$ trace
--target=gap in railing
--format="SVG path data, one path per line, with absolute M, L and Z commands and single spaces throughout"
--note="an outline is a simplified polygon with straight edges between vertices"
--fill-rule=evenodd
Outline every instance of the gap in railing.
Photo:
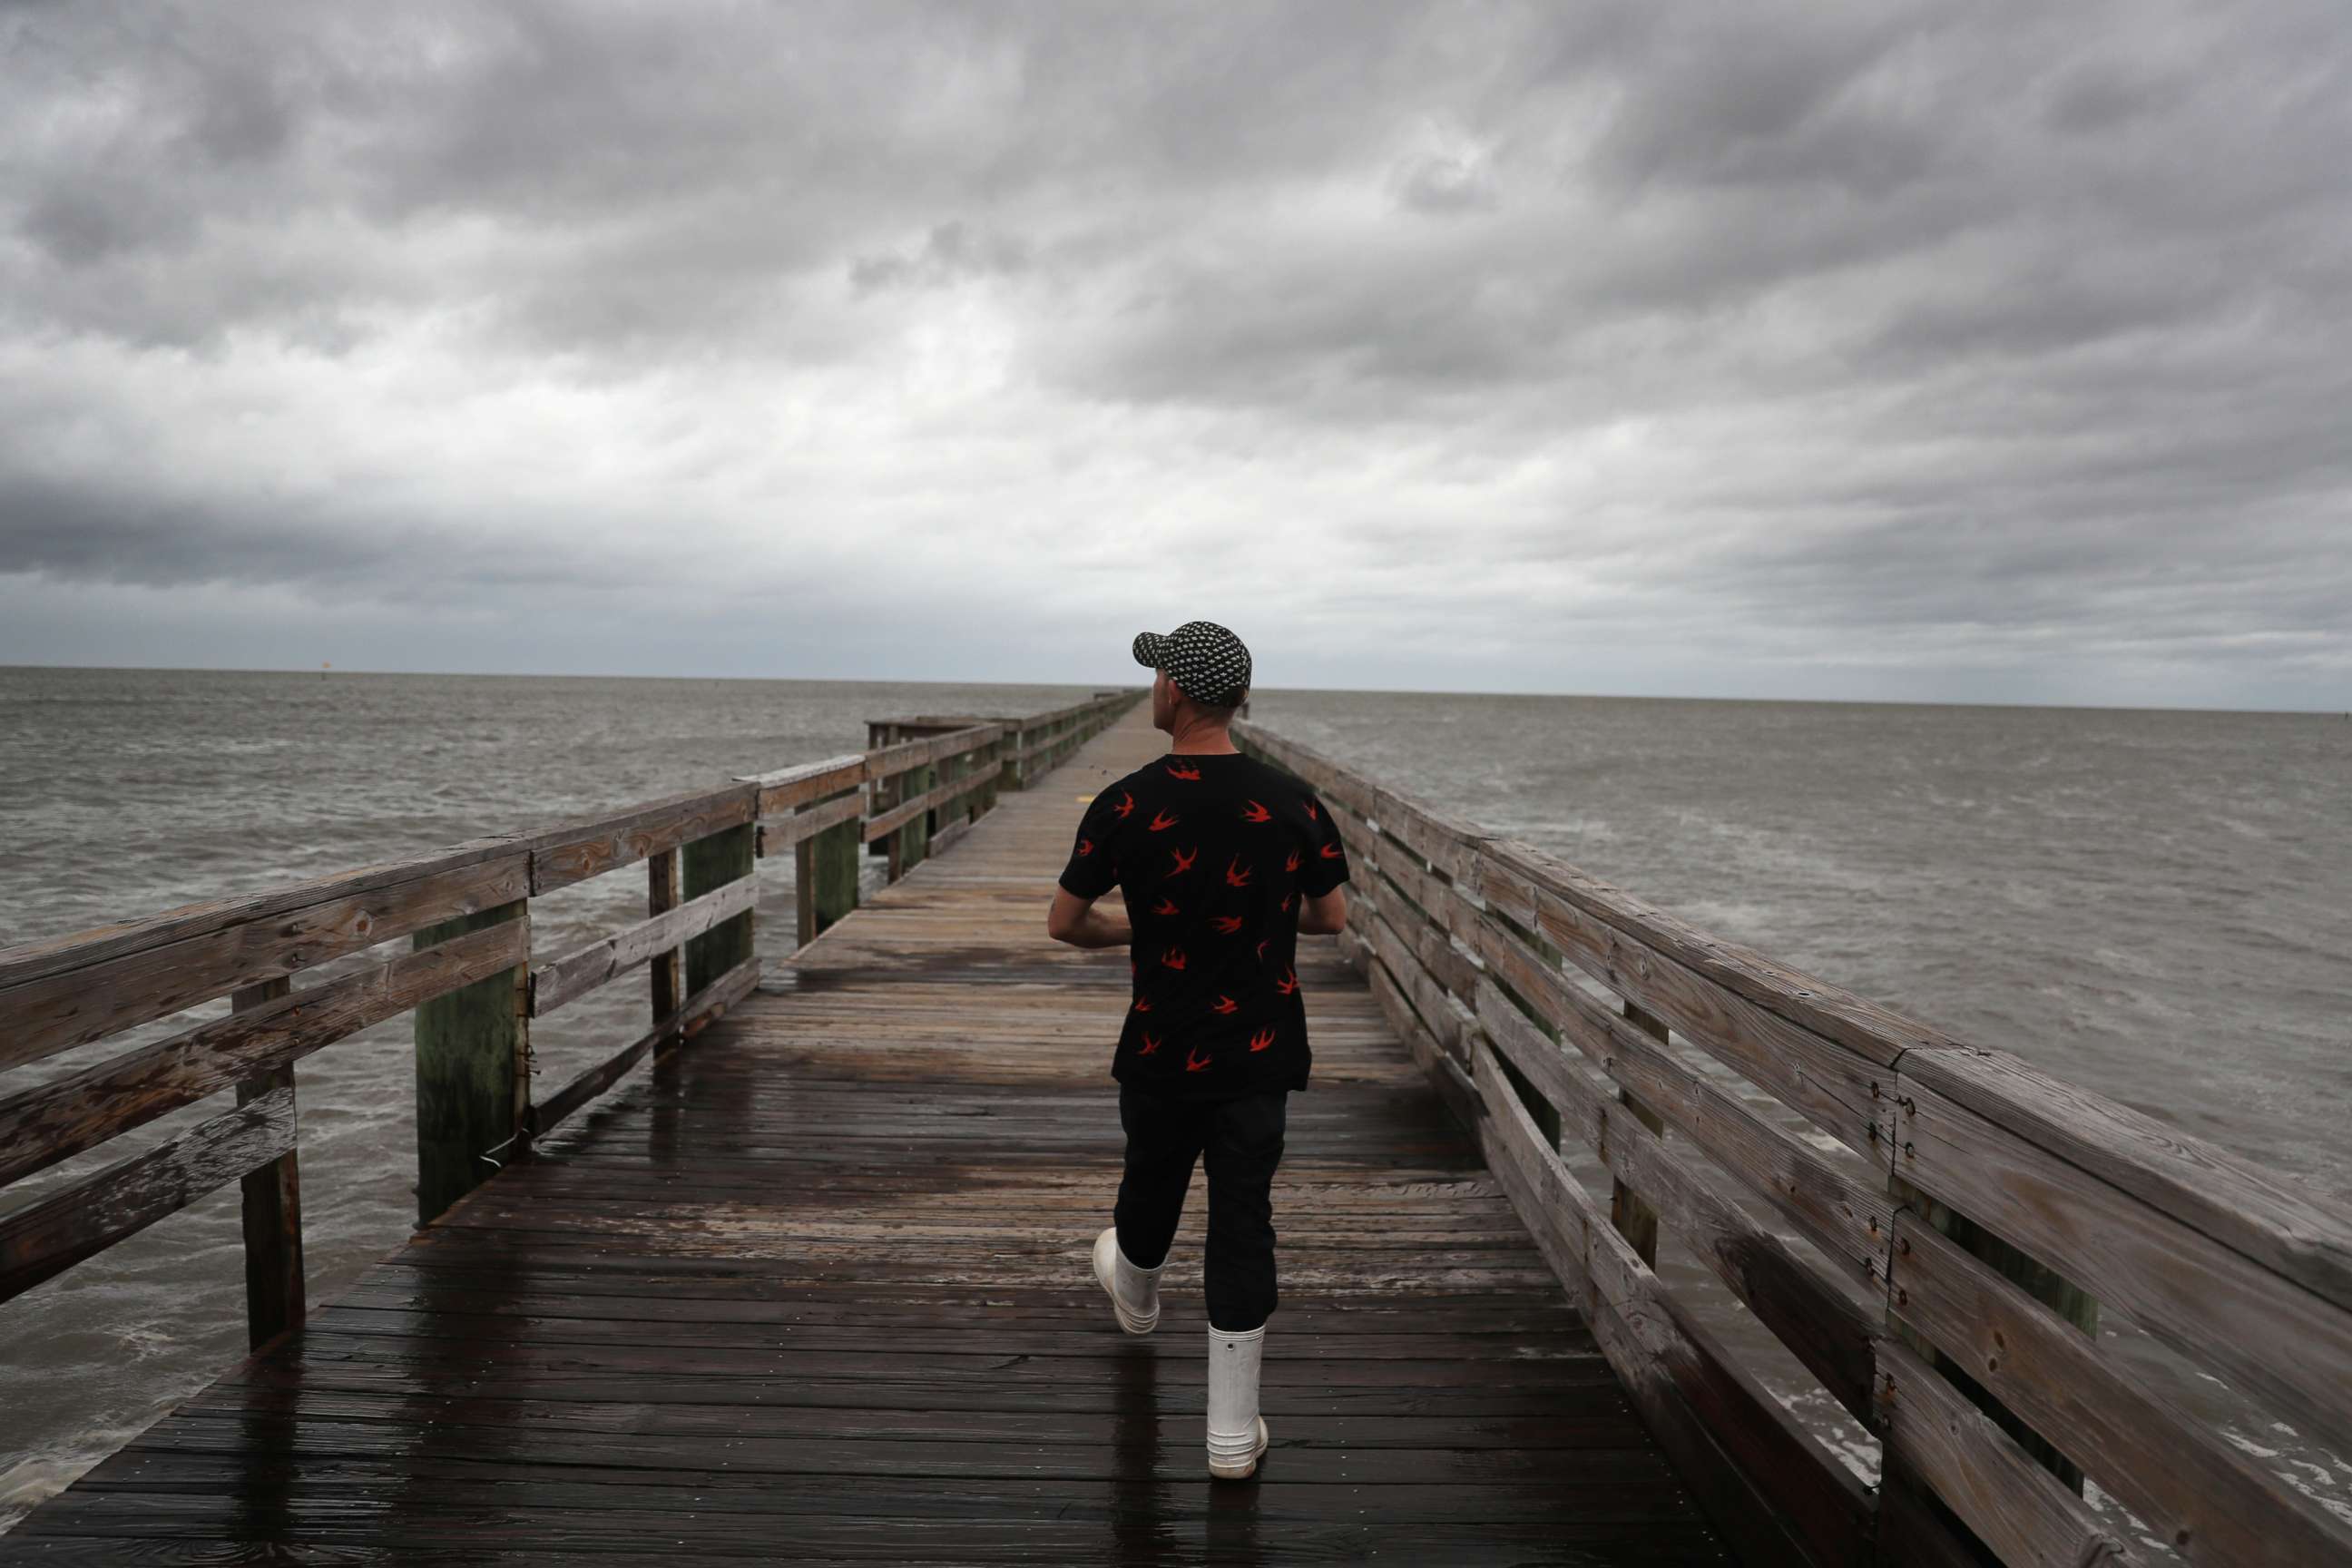
M 641 964 L 531 1023 L 534 1099 L 561 1087 L 646 1026 L 650 982 L 646 967 Z M 535 896 L 531 901 L 533 962 L 537 965 L 647 918 L 647 875 L 642 863 Z M 788 963 L 793 952 L 797 886 L 790 854 L 760 862 L 754 926 L 756 952 L 767 975 Z M 883 885 L 884 868 L 877 863 L 861 879 L 861 900 Z

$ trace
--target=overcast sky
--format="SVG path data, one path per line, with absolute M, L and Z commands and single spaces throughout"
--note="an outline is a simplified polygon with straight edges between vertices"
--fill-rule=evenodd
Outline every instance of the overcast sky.
M 2352 708 L 2352 16 L 2342 4 L 1760 4 L 826 5 L 0 5 L 0 661 L 1125 682 L 1131 633 L 1205 616 L 1252 644 L 1260 685 Z

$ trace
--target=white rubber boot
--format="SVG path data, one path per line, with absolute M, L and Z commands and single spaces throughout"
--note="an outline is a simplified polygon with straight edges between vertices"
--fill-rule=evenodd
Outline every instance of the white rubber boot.
M 1149 1334 L 1155 1326 L 1160 1314 L 1159 1277 L 1165 1265 L 1148 1269 L 1139 1268 L 1127 1259 L 1118 1244 L 1116 1225 L 1102 1231 L 1094 1245 L 1092 1258 L 1094 1275 L 1109 1294 L 1119 1326 L 1130 1335 Z
M 1265 1326 L 1241 1332 L 1223 1331 L 1212 1325 L 1209 1329 L 1207 1442 L 1210 1473 L 1218 1479 L 1239 1479 L 1251 1478 L 1270 1440 L 1267 1426 L 1259 1412 L 1259 1387 Z

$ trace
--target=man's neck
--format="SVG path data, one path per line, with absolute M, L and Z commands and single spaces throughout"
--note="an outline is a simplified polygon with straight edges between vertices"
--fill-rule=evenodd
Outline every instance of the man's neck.
M 1239 750 L 1232 742 L 1228 730 L 1223 726 L 1200 726 L 1171 735 L 1171 754 L 1192 755 L 1239 754 Z

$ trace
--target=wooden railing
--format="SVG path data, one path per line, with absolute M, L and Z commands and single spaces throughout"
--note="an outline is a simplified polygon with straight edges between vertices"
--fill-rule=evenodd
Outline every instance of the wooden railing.
M 1093 716 L 1106 700 L 1140 700 L 1141 693 L 1098 692 L 1088 701 L 1029 716 L 961 715 L 921 715 L 868 721 L 868 744 L 878 747 L 905 740 L 991 723 L 1003 726 L 1008 745 L 1004 757 L 1006 780 L 1003 787 L 1016 790 L 1057 764 L 1100 727 Z
M 1244 721 L 1236 744 L 1308 783 L 1333 811 L 1356 871 L 1344 952 L 1466 1126 L 1664 1447 L 1746 1561 L 1829 1564 L 2185 1563 L 2298 1565 L 2352 1562 L 2352 1525 L 2291 1485 L 2260 1457 L 2283 1446 L 2266 1419 L 2283 1421 L 2303 1440 L 2352 1458 L 2352 1230 L 2272 1174 L 2000 1050 L 1969 1045 L 1690 926 L 1528 845 L 1483 831 Z M 1867 1485 L 1782 1405 L 1656 1272 L 1659 1227 L 1677 1237 L 1880 1444 L 1880 1484 Z M 2191 1414 L 2191 1379 L 2217 1382 L 2265 1418 L 2241 1447 L 2214 1416 Z M 2120 1312 L 2169 1350 L 2124 1362 L 2086 1330 L 2101 1308 Z M 1609 1173 L 1609 1202 L 1585 1188 L 1557 1150 L 1571 1132 Z M 2146 1527 L 2144 1539 L 2085 1504 L 2084 1473 Z
M 229 1089 L 236 1103 L 152 1148 L 61 1184 L 0 1216 L 0 1301 L 15 1296 L 234 1181 L 243 1184 L 249 1339 L 258 1346 L 306 1312 L 293 1072 L 301 1058 L 406 1011 L 415 1015 L 419 1222 L 429 1220 L 648 1058 L 688 1039 L 755 987 L 754 927 L 758 859 L 792 847 L 798 878 L 797 942 L 805 943 L 858 903 L 858 845 L 887 841 L 893 880 L 992 805 L 1001 783 L 1034 779 L 1145 695 L 1128 689 L 1044 715 L 981 722 L 661 800 L 540 833 L 501 837 L 252 895 L 195 904 L 152 918 L 0 951 L 0 1073 L 93 1044 L 227 996 L 232 1010 L 48 1081 L 0 1095 L 0 1188 L 16 1183 Z M 651 1026 L 614 1055 L 534 1102 L 530 1025 L 641 966 L 651 969 Z M 648 868 L 648 918 L 568 952 L 534 952 L 530 900 L 642 863 Z M 409 949 L 295 990 L 296 976 L 404 937 Z

